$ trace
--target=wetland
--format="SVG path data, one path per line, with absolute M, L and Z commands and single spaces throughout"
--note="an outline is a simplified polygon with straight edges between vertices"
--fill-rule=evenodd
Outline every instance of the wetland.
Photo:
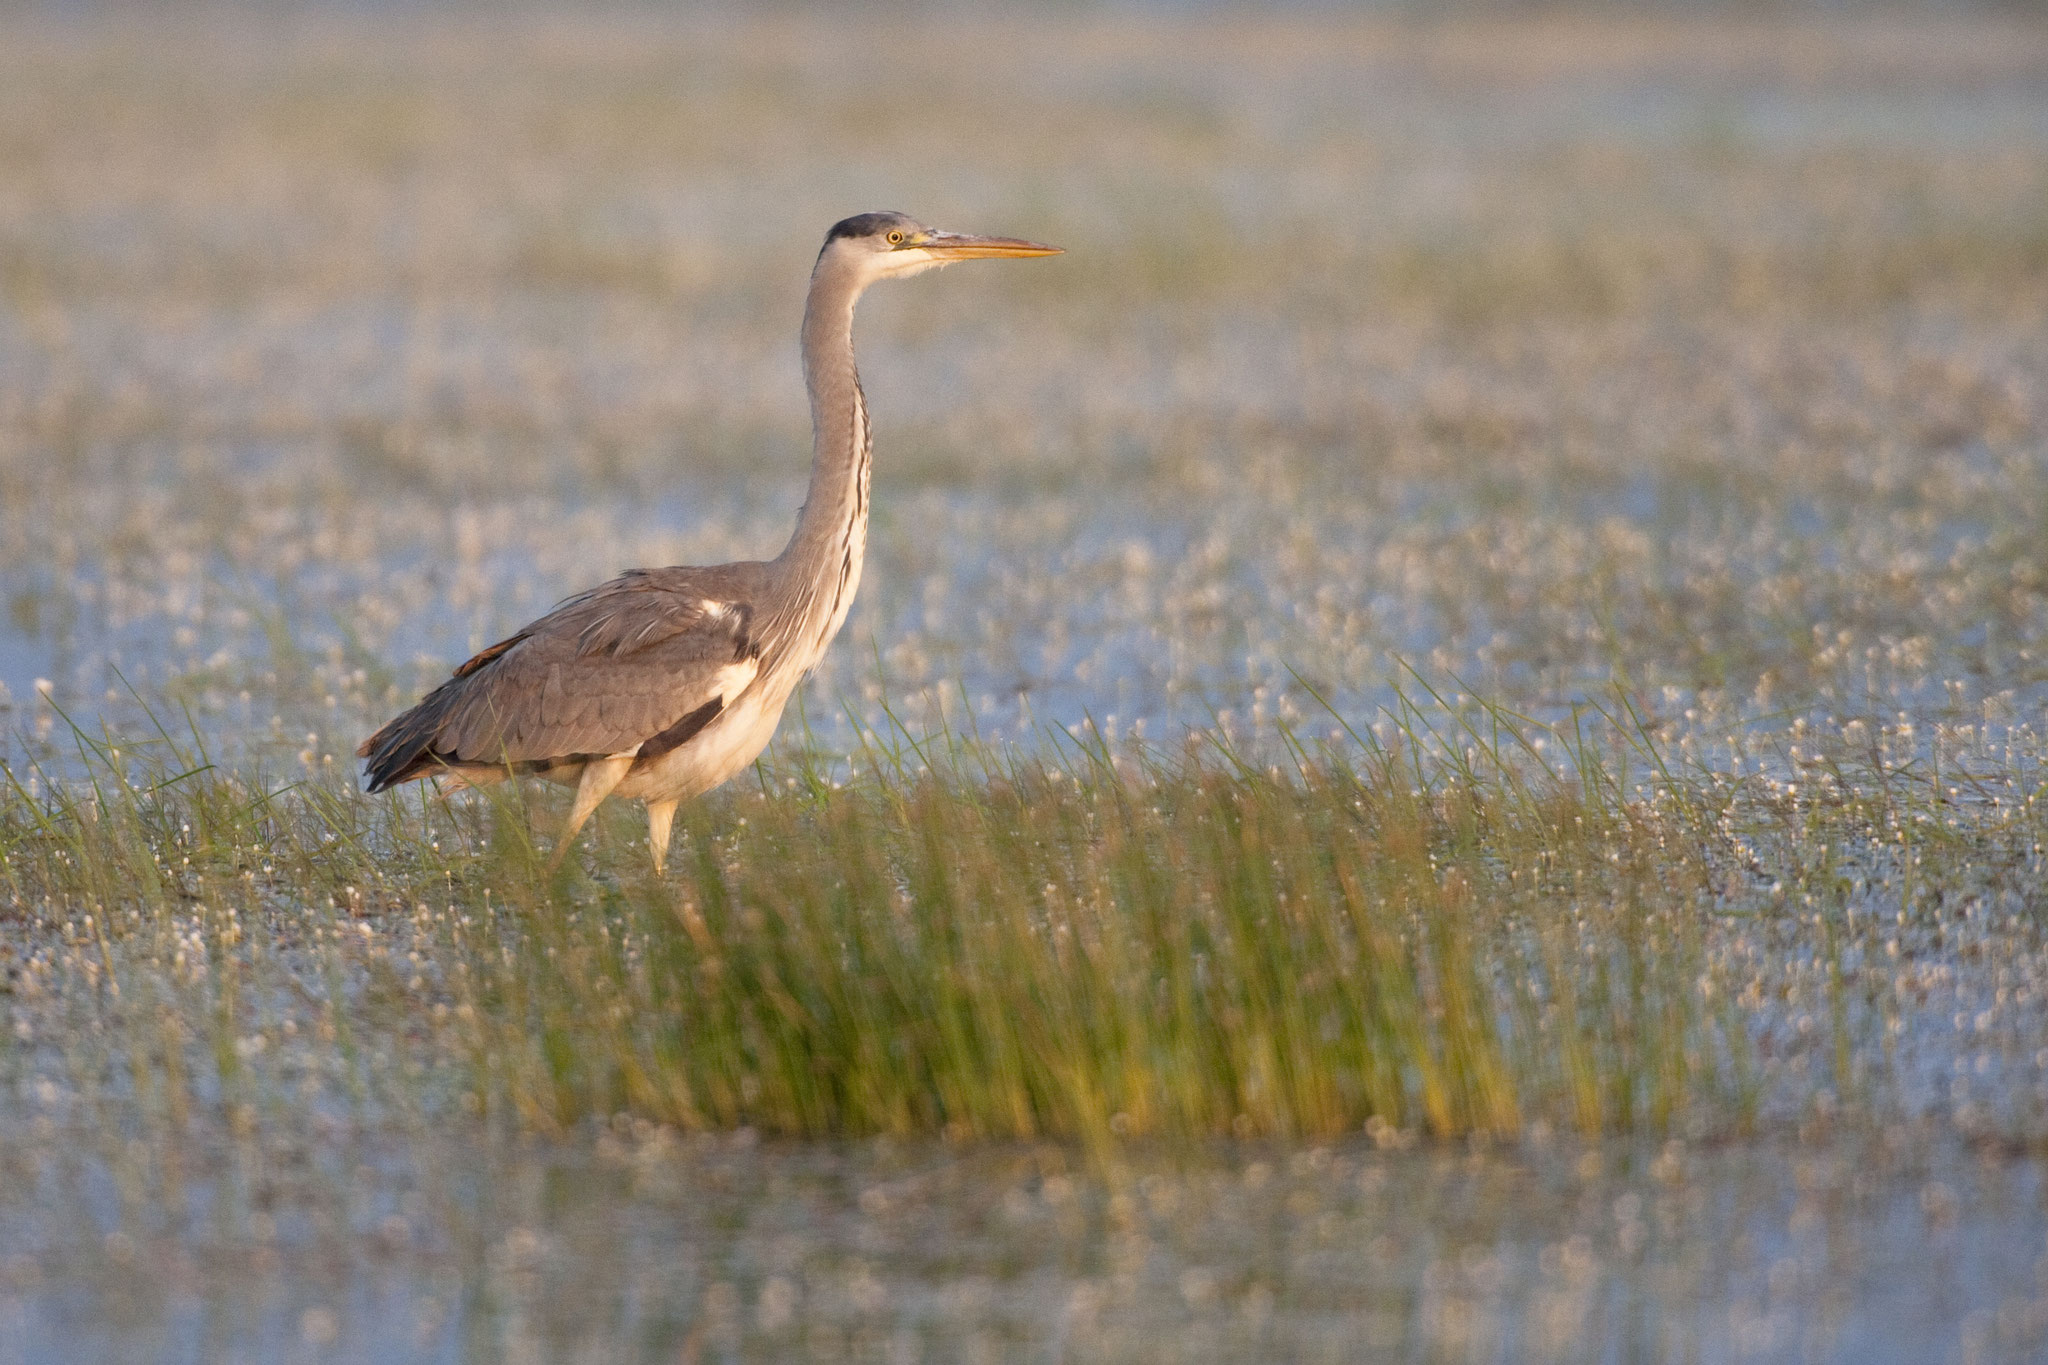
M 0 17 L 0 1360 L 2031 1360 L 2048 1348 L 2048 718 L 2048 27 L 2016 11 L 1462 19 L 1137 9 L 693 16 L 535 11 L 504 22 L 436 9 L 275 19 Z M 362 796 L 354 743 L 477 649 L 621 568 L 772 555 L 801 502 L 809 441 L 794 345 L 805 275 L 826 224 L 877 206 L 1068 249 L 1032 271 L 944 272 L 865 302 L 858 344 L 877 440 L 870 559 L 855 612 L 756 771 L 683 812 L 668 877 L 652 877 L 637 812 L 603 811 L 563 876 L 545 872 L 561 792 Z

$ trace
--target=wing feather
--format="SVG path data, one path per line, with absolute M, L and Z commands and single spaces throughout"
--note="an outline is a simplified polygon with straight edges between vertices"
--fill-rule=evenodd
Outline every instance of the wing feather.
M 425 774 L 443 763 L 542 765 L 558 760 L 634 752 L 653 738 L 694 735 L 755 677 L 759 647 L 749 636 L 752 610 L 731 600 L 757 585 L 734 577 L 763 566 L 735 565 L 720 570 L 638 570 L 569 600 L 516 634 L 476 655 L 418 704 L 364 743 L 373 789 Z

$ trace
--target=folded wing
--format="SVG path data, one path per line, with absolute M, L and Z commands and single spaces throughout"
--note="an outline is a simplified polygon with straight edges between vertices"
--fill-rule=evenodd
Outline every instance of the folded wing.
M 517 771 L 542 771 L 559 764 L 625 754 L 652 756 L 687 742 L 745 690 L 758 672 L 760 647 L 753 637 L 749 564 L 714 571 L 687 569 L 635 571 L 568 600 L 518 633 L 473 656 L 415 707 L 396 718 L 362 745 L 371 792 L 450 767 L 506 765 Z

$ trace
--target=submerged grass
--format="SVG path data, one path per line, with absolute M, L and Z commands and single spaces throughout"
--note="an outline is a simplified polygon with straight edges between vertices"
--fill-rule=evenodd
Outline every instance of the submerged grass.
M 1714 1005 L 1701 943 L 1711 873 L 1684 802 L 1621 798 L 1616 767 L 1583 746 L 1569 772 L 1476 746 L 1455 762 L 1422 758 L 1425 734 L 1412 727 L 1393 743 L 1292 745 L 1292 770 L 1257 766 L 1221 737 L 1197 737 L 1180 754 L 1082 745 L 1063 764 L 959 741 L 869 749 L 857 778 L 837 783 L 801 759 L 767 785 L 703 801 L 686 814 L 669 877 L 654 879 L 626 811 L 605 823 L 590 871 L 548 879 L 529 830 L 552 823 L 525 792 L 465 805 L 373 801 L 318 782 L 268 789 L 260 776 L 224 772 L 164 734 L 142 750 L 80 739 L 87 781 L 11 783 L 0 805 L 0 884 L 13 909 L 60 942 L 25 962 L 17 990 L 67 997 L 109 1046 L 92 1079 L 168 1116 L 199 1103 L 243 1104 L 268 1037 L 298 1048 L 274 1080 L 362 1099 L 362 1049 L 419 1110 L 497 1108 L 547 1130 L 622 1111 L 683 1127 L 795 1135 L 942 1134 L 956 1138 L 1329 1137 L 1349 1132 L 1518 1135 L 1534 1122 L 1603 1131 L 1741 1120 L 1747 1033 Z M 17 1029 L 16 1059 L 54 1041 Z

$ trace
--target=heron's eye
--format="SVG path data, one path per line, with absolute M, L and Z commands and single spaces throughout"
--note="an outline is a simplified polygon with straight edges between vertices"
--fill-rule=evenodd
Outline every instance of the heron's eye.
M 892 230 L 887 235 L 887 240 L 892 246 L 903 244 L 905 234 L 900 230 Z

